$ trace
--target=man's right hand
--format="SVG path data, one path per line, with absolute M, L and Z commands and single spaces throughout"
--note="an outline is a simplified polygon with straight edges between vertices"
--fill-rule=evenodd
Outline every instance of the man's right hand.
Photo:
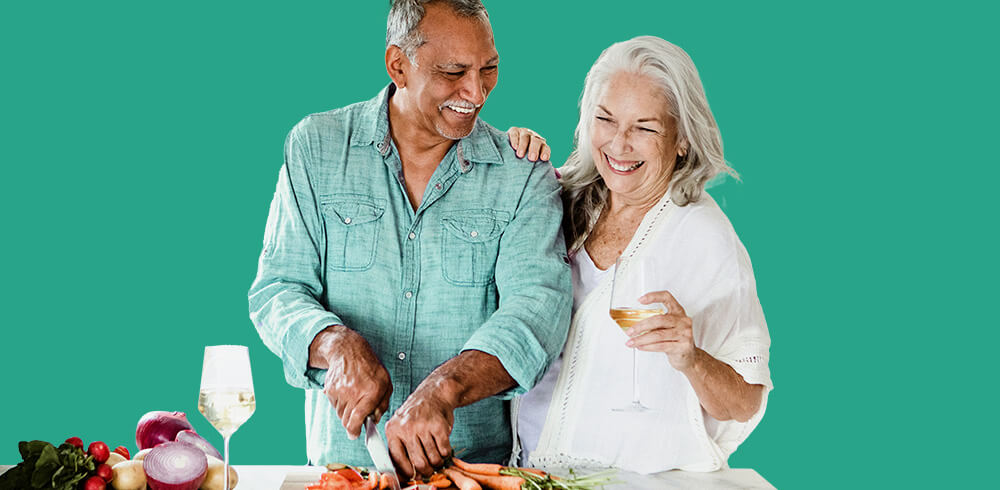
M 366 340 L 359 334 L 343 325 L 333 325 L 318 333 L 310 345 L 309 354 L 309 365 L 315 368 L 328 370 L 323 389 L 337 413 L 350 438 L 355 439 L 360 435 L 364 420 L 369 415 L 374 414 L 376 422 L 388 410 L 392 387 L 388 372 L 377 357 Z

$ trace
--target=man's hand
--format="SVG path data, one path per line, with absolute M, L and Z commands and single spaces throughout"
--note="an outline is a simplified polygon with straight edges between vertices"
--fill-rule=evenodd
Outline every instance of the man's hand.
M 536 132 L 528 128 L 510 127 L 507 132 L 509 143 L 514 150 L 518 158 L 524 158 L 526 154 L 528 160 L 534 162 L 540 158 L 543 161 L 549 161 L 551 154 L 550 148 L 547 144 L 546 139 Z
M 423 383 L 387 421 L 386 432 L 389 449 L 397 469 L 407 476 L 418 474 L 426 476 L 434 472 L 435 468 L 441 467 L 452 450 L 449 438 L 454 420 L 453 412 L 455 408 L 454 402 L 446 401 L 443 396 L 450 390 L 441 386 L 435 387 L 427 385 L 440 383 Z
M 355 439 L 360 435 L 364 420 L 369 415 L 374 414 L 376 422 L 388 410 L 392 387 L 388 373 L 367 342 L 360 334 L 342 325 L 335 325 L 326 328 L 316 336 L 310 346 L 309 366 L 328 370 L 323 389 L 337 413 L 350 438 Z
M 476 350 L 466 350 L 436 368 L 417 388 L 387 422 L 386 433 L 390 453 L 397 469 L 408 477 L 416 474 L 429 475 L 451 455 L 450 436 L 454 421 L 454 410 L 514 387 L 517 383 L 504 368 L 499 359 L 492 355 Z

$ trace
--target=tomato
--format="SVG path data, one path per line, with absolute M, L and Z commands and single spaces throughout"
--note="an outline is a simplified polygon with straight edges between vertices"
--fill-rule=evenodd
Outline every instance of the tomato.
M 353 469 L 349 468 L 345 468 L 343 469 L 336 470 L 332 472 L 342 477 L 348 481 L 352 483 L 365 481 L 358 472 Z

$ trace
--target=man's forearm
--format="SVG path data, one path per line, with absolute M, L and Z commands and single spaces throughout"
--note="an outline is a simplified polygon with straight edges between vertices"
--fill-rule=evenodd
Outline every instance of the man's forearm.
M 435 369 L 418 387 L 414 394 L 421 393 L 438 397 L 448 404 L 455 408 L 467 405 L 510 389 L 516 386 L 516 382 L 505 369 L 497 357 L 478 350 L 466 350 Z
M 762 400 L 763 386 L 749 384 L 730 366 L 700 349 L 696 349 L 696 359 L 691 368 L 684 373 L 692 385 L 703 408 L 713 417 L 719 420 L 736 420 L 742 422 L 749 420 L 758 409 Z

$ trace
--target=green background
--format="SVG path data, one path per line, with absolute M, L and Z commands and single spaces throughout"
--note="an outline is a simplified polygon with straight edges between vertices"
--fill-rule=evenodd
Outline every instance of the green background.
M 726 157 L 744 178 L 712 188 L 749 250 L 772 337 L 771 366 L 775 387 L 763 423 L 729 461 L 733 467 L 752 467 L 778 488 L 980 486 L 997 453 L 993 370 L 998 325 L 991 307 L 996 301 L 996 86 L 997 10 L 959 2 L 920 4 L 617 1 L 540 2 L 487 0 L 502 61 L 500 81 L 481 115 L 494 126 L 527 125 L 549 137 L 557 165 L 569 154 L 584 74 L 605 46 L 636 35 L 655 34 L 684 47 L 696 62 L 726 144 Z M 262 344 L 248 319 L 246 293 L 253 277 L 287 131 L 303 116 L 372 97 L 388 81 L 383 62 L 386 2 L 6 2 L 0 7 L 2 216 L 0 464 L 18 463 L 17 440 L 40 439 L 58 442 L 72 435 L 134 447 L 134 424 L 145 411 L 185 410 L 197 429 L 221 447 L 221 439 L 196 410 L 203 346 L 228 343 L 250 345 L 258 411 L 233 439 L 232 458 L 236 464 L 304 464 L 303 393 L 284 384 L 280 363 Z

